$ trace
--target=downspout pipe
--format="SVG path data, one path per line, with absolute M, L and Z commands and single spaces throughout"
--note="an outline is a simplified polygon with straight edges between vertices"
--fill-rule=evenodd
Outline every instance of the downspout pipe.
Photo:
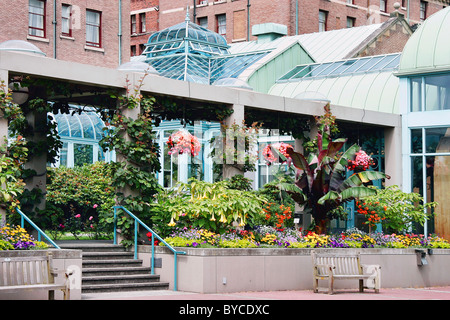
M 119 44 L 118 52 L 119 66 L 121 65 L 122 59 L 122 0 L 119 0 L 118 4 L 119 6 L 119 22 L 118 41 L 118 46 Z
M 54 0 L 53 3 L 53 22 L 52 20 L 53 28 L 53 56 L 55 60 L 57 57 L 57 33 L 57 13 L 56 4 L 56 0 Z
M 250 41 L 250 9 L 251 5 L 250 4 L 250 0 L 247 0 L 247 41 Z
M 198 0 L 193 0 L 193 21 L 191 22 L 196 23 L 196 18 L 197 14 L 196 10 L 197 6 L 196 8 L 196 1 Z
M 295 18 L 296 16 L 295 27 L 296 25 L 295 35 L 298 35 L 299 31 L 298 33 L 299 27 L 299 5 L 298 0 L 296 0 L 296 11 Z

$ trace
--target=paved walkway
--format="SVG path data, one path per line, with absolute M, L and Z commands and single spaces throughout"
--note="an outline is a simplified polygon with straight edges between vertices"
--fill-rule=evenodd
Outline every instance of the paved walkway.
M 286 291 L 252 292 L 224 293 L 210 294 L 202 294 L 189 292 L 166 290 L 144 291 L 113 293 L 82 294 L 82 300 L 192 300 L 190 301 L 213 300 L 218 301 L 223 300 L 227 301 L 250 300 L 270 300 L 274 301 L 281 300 L 287 301 L 288 300 L 450 300 L 450 286 L 444 287 L 418 288 L 384 288 L 380 289 L 380 293 L 376 294 L 370 290 L 365 290 L 362 294 L 355 290 L 337 290 L 333 296 L 326 293 L 313 293 L 312 290 Z

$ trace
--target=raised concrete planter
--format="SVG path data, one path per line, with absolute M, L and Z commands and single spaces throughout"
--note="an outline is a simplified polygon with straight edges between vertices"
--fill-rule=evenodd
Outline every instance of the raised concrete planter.
M 248 291 L 301 290 L 312 290 L 313 286 L 312 277 L 312 262 L 310 254 L 311 250 L 324 251 L 331 251 L 343 253 L 361 252 L 361 264 L 377 264 L 381 266 L 381 287 L 421 287 L 450 285 L 450 273 L 448 269 L 450 262 L 450 249 L 435 249 L 430 252 L 424 250 L 427 265 L 418 265 L 418 256 L 415 249 L 269 249 L 208 249 L 176 248 L 186 252 L 186 255 L 178 255 L 178 290 L 202 293 L 224 293 Z M 157 260 L 155 273 L 161 275 L 161 281 L 169 281 L 173 290 L 174 272 L 174 261 L 172 252 L 164 247 L 155 247 L 155 256 Z M 150 265 L 151 253 L 151 246 L 144 245 L 138 247 L 139 258 L 143 260 L 145 265 Z M 335 281 L 335 288 L 339 289 L 346 288 L 358 288 L 358 281 Z M 318 285 L 322 287 L 327 286 L 325 282 Z
M 58 250 L 54 249 L 48 249 L 52 252 L 53 258 L 53 267 L 59 270 L 73 270 L 73 275 L 71 276 L 70 289 L 70 300 L 81 300 L 81 281 L 82 259 L 82 250 L 70 250 L 62 249 Z M 0 293 L 0 300 L 48 300 L 48 292 L 40 290 L 29 290 L 15 293 Z M 4 258 L 13 257 L 40 256 L 45 255 L 47 250 L 7 250 L 3 251 L 0 251 L 0 257 Z M 66 280 L 63 275 L 60 275 L 54 279 L 56 283 L 62 283 Z M 55 300 L 62 300 L 63 296 L 62 292 L 55 291 Z M 0 269 L 0 273 L 4 272 Z

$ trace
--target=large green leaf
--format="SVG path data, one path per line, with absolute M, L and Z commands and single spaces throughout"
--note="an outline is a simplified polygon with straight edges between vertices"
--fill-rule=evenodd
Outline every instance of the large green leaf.
M 354 187 L 358 187 L 367 182 L 380 179 L 389 178 L 389 176 L 382 172 L 376 171 L 362 171 L 364 172 L 355 173 L 345 180 L 343 182 L 338 189 L 339 193 L 348 188 Z
M 367 187 L 362 186 L 360 187 L 355 187 L 349 188 L 341 192 L 341 198 L 343 201 L 357 199 L 361 199 L 370 196 L 376 195 L 377 193 L 376 189 L 369 188 Z

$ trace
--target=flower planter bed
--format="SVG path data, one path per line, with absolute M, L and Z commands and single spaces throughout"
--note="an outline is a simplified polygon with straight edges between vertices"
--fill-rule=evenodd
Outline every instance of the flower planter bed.
M 62 249 L 58 250 L 54 249 L 48 249 L 52 251 L 53 261 L 53 267 L 57 269 L 64 270 L 70 269 L 74 272 L 71 277 L 70 290 L 70 300 L 81 300 L 81 281 L 82 259 L 81 250 L 72 250 Z M 48 299 L 46 291 L 40 290 L 31 290 L 14 293 L 4 293 L 0 294 L 0 300 L 44 300 Z M 0 250 L 0 258 L 26 257 L 41 256 L 46 255 L 46 250 Z M 59 276 L 55 278 L 55 283 L 64 283 L 65 279 L 64 276 Z M 55 299 L 59 300 L 63 299 L 62 292 L 55 291 Z M 5 270 L 0 270 L 2 274 Z
M 338 251 L 343 254 L 360 252 L 362 264 L 379 264 L 381 268 L 381 288 L 394 287 L 418 287 L 450 285 L 450 274 L 447 269 L 450 264 L 450 249 L 421 249 L 425 254 L 427 265 L 418 265 L 418 254 L 415 248 L 402 249 L 386 248 L 338 248 L 291 249 L 281 248 L 190 248 L 184 247 L 179 249 L 186 252 L 186 255 L 178 255 L 178 290 L 202 293 L 217 293 L 250 291 L 297 290 L 313 290 L 311 250 L 322 251 Z M 155 273 L 160 275 L 162 281 L 169 281 L 173 287 L 173 280 L 174 268 L 173 255 L 166 247 L 155 247 L 155 257 L 158 262 L 155 269 Z M 139 258 L 150 266 L 151 245 L 140 245 L 138 249 Z M 339 289 L 357 289 L 355 282 L 341 281 L 335 285 Z

